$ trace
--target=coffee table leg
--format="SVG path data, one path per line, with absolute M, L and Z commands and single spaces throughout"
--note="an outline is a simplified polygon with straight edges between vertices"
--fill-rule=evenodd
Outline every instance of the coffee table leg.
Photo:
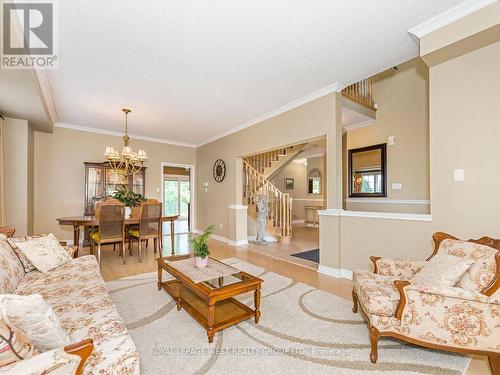
M 162 286 L 162 269 L 159 265 L 158 267 L 158 290 L 161 290 Z
M 261 314 L 259 308 L 260 308 L 260 304 L 261 294 L 260 288 L 259 288 L 254 291 L 255 310 L 255 323 L 257 324 L 259 323 L 259 319 Z
M 210 301 L 208 307 L 209 305 L 208 318 L 208 327 L 207 332 L 209 344 L 213 342 L 214 332 L 213 325 L 214 327 L 215 317 L 215 303 L 211 301 Z
M 177 307 L 177 311 L 180 311 L 181 309 L 181 304 L 183 289 L 182 285 L 179 281 L 178 286 L 178 290 Z

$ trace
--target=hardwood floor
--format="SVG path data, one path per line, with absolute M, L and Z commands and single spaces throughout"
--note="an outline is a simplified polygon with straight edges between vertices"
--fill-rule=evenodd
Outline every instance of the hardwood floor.
M 278 242 L 270 242 L 263 245 L 258 245 L 251 243 L 240 247 L 254 251 L 267 256 L 280 259 L 309 268 L 316 271 L 318 268 L 318 264 L 314 262 L 292 256 L 290 255 L 296 253 L 319 248 L 319 227 L 309 227 L 302 224 L 293 225 L 293 237 L 291 243 L 287 245 L 284 245 Z
M 209 245 L 212 257 L 219 259 L 234 257 L 245 261 L 311 286 L 334 294 L 346 299 L 351 300 L 352 281 L 345 279 L 338 279 L 320 274 L 309 264 L 300 265 L 299 258 L 290 257 L 289 254 L 319 247 L 309 247 L 314 241 L 312 228 L 302 228 L 295 231 L 297 242 L 286 247 L 280 247 L 278 243 L 267 244 L 263 246 L 251 245 L 243 247 L 235 247 L 216 240 L 210 240 Z M 105 280 L 112 280 L 142 273 L 158 271 L 155 259 L 158 255 L 153 253 L 152 240 L 149 247 L 143 253 L 143 263 L 138 263 L 137 244 L 133 247 L 133 256 L 127 256 L 128 265 L 123 265 L 122 260 L 118 254 L 118 250 L 114 251 L 112 245 L 103 247 L 101 255 L 101 270 Z M 474 357 L 465 375 L 486 375 L 490 374 L 487 362 L 484 357 Z M 188 235 L 177 235 L 175 241 L 176 254 L 182 254 L 189 252 Z M 169 255 L 171 251 L 169 237 L 165 237 L 163 255 Z M 81 255 L 88 254 L 90 249 L 86 248 L 80 250 Z M 294 263 L 289 262 L 287 258 L 291 258 Z

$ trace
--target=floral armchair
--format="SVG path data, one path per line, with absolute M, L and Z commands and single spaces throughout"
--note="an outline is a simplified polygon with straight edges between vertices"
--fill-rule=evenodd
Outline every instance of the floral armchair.
M 438 232 L 433 235 L 435 245 L 433 253 L 426 261 L 417 261 L 371 257 L 374 267 L 374 272 L 354 271 L 353 302 L 353 312 L 358 312 L 358 304 L 368 319 L 371 344 L 370 358 L 372 363 L 376 363 L 378 356 L 377 346 L 380 336 L 390 336 L 428 348 L 487 356 L 493 375 L 500 375 L 500 240 L 484 237 L 478 240 L 461 241 L 447 233 Z M 473 261 L 472 265 L 453 287 L 447 287 L 419 284 L 415 284 L 410 281 L 438 251 Z

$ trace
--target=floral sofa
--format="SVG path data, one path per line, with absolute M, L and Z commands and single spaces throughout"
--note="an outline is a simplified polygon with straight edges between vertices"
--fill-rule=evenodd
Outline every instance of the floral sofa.
M 0 373 L 18 374 L 27 373 L 42 373 L 43 368 L 48 374 L 55 368 L 60 369 L 56 373 L 62 373 L 61 368 L 69 369 L 74 367 L 76 373 L 91 374 L 139 374 L 139 357 L 134 344 L 112 300 L 101 275 L 99 266 L 94 256 L 84 256 L 73 260 L 45 274 L 36 270 L 25 274 L 21 263 L 5 239 L 0 238 L 0 293 L 26 295 L 39 293 L 53 309 L 61 321 L 63 327 L 69 334 L 75 344 L 60 349 L 42 353 L 7 366 L 0 368 Z
M 371 343 L 370 359 L 374 364 L 378 359 L 377 347 L 379 336 L 392 336 L 419 345 L 435 349 L 483 355 L 487 356 L 493 374 L 500 374 L 500 241 L 485 237 L 478 240 L 461 241 L 452 236 L 439 232 L 433 235 L 435 246 L 434 251 L 427 261 L 440 251 L 445 253 L 475 261 L 472 265 L 453 287 L 445 287 L 411 283 L 412 277 L 424 267 L 426 261 L 417 261 L 371 257 L 374 267 L 374 273 L 363 271 L 355 271 L 353 277 L 353 313 L 358 311 L 358 303 L 368 320 Z

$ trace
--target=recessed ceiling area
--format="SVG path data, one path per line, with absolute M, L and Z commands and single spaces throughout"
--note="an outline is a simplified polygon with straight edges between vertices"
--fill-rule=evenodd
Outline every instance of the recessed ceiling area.
M 377 0 L 263 1 L 220 0 L 215 2 L 149 0 L 139 1 L 58 1 L 59 21 L 59 68 L 48 73 L 59 123 L 121 132 L 125 123 L 120 108 L 127 107 L 132 109 L 129 119 L 129 133 L 149 137 L 196 145 L 298 99 L 336 83 L 349 84 L 418 56 L 418 46 L 407 30 L 458 4 L 462 0 Z

